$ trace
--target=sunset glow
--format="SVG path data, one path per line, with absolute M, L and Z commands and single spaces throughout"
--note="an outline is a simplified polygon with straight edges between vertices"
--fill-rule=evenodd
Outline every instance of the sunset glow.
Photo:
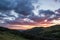
M 0 3 L 0 26 L 11 29 L 22 30 L 33 29 L 31 28 L 38 27 L 49 27 L 55 25 L 60 25 L 60 1 L 58 0 L 8 0 L 10 1 L 6 0 L 5 2 L 5 0 L 1 0 Z
M 5 26 L 8 27 L 10 29 L 20 30 L 24 30 L 31 29 L 35 27 L 48 27 L 56 25 L 60 25 L 60 20 L 56 21 L 58 20 L 54 20 L 49 23 L 47 23 L 41 24 L 42 23 L 37 23 L 33 25 L 32 24 L 28 25 L 27 25 L 22 24 L 24 25 L 17 24 L 13 24 Z

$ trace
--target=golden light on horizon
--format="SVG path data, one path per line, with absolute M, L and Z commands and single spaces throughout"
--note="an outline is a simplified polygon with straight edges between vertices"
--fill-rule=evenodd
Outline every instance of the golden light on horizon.
M 25 24 L 20 25 L 22 24 L 10 24 L 6 25 L 7 28 L 17 30 L 26 30 L 31 29 L 35 27 L 50 27 L 56 25 L 60 25 L 60 20 L 53 20 L 51 21 L 46 21 L 39 23 L 41 22 L 38 22 L 34 24 L 28 24 L 27 25 Z
M 36 26 L 30 25 L 7 25 L 11 27 L 7 27 L 10 29 L 21 30 L 25 30 L 34 28 Z

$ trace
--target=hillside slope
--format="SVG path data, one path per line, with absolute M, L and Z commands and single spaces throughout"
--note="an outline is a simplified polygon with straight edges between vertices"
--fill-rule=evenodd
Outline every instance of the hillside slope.
M 0 27 L 0 40 L 25 40 L 29 39 L 27 40 L 60 40 L 60 25 L 54 25 L 56 26 L 47 27 L 49 28 L 37 27 L 32 29 L 26 30 L 22 32 L 15 30 L 11 30 L 4 28 Z M 28 38 L 26 39 L 25 38 L 26 38 Z M 23 37 L 24 37 L 24 38 L 23 38 Z
M 21 33 L 15 30 L 11 30 L 4 28 L 0 27 L 0 40 L 28 40 L 24 38 L 21 36 Z M 20 34 L 20 35 L 19 36 L 19 34 Z
M 27 30 L 24 32 L 26 35 L 25 36 L 27 36 L 26 38 L 30 38 L 31 40 L 60 40 L 60 25 L 55 25 L 55 26 L 52 26 L 47 28 L 43 28 L 43 27 L 41 27 L 39 28 L 39 27 L 34 28 L 33 29 Z M 27 35 L 28 35 L 28 36 Z

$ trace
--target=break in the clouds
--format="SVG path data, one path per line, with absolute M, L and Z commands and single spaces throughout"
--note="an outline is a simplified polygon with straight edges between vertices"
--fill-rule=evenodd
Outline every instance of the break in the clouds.
M 60 5 L 59 5 L 60 4 L 60 1 L 59 0 L 0 0 L 0 25 L 1 23 L 19 23 L 19 24 L 24 24 L 25 23 L 25 24 L 31 23 L 32 24 L 32 23 L 36 23 L 37 22 L 37 23 L 42 21 L 45 21 L 46 22 L 50 20 L 56 20 L 60 18 Z M 47 21 L 46 20 L 47 20 Z

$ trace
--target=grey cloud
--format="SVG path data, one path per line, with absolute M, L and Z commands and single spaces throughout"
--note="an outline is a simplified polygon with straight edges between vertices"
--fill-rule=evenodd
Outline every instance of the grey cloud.
M 0 0 L 0 11 L 1 11 L 5 10 L 3 11 L 10 10 L 16 10 L 14 11 L 20 14 L 27 15 L 34 13 L 32 11 L 34 8 L 32 4 L 34 2 L 38 2 L 35 0 Z
M 9 10 L 14 9 L 17 5 L 17 1 L 15 0 L 0 0 L 0 10 Z
M 16 12 L 24 15 L 28 15 L 31 14 L 33 9 L 34 9 L 31 1 L 33 0 L 21 0 L 23 1 L 19 1 L 17 7 L 15 9 Z
M 50 16 L 55 14 L 56 13 L 50 10 L 39 10 L 38 9 L 39 13 L 40 16 L 37 15 L 37 16 L 31 11 L 34 10 L 35 10 L 33 5 L 31 4 L 34 3 L 38 4 L 38 1 L 40 0 L 0 0 L 0 12 L 2 12 L 2 14 L 0 14 L 0 19 L 4 18 L 5 17 L 13 17 L 17 19 L 20 18 L 28 18 L 35 21 L 39 20 L 39 22 L 41 18 L 42 19 L 52 17 Z M 11 14 L 11 11 L 14 10 L 13 14 Z M 41 14 L 45 14 L 43 15 L 41 16 Z M 43 16 L 45 15 L 45 17 L 41 17 Z M 38 5 L 37 6 L 38 8 Z M 7 10 L 7 11 L 6 12 L 6 10 Z M 60 15 L 59 16 L 60 18 Z M 18 16 L 18 17 L 17 18 L 17 16 Z M 58 16 L 57 17 L 58 19 Z
M 30 19 L 35 21 L 39 21 L 47 19 L 48 20 L 52 20 L 57 18 L 57 20 L 60 16 L 60 14 L 54 14 L 56 13 L 50 10 L 40 10 L 39 13 L 40 11 L 39 15 L 35 16 L 37 15 L 32 15 L 28 17 Z M 41 16 L 41 14 L 42 14 L 42 15 Z M 43 18 L 43 16 L 44 16 L 44 17 Z

